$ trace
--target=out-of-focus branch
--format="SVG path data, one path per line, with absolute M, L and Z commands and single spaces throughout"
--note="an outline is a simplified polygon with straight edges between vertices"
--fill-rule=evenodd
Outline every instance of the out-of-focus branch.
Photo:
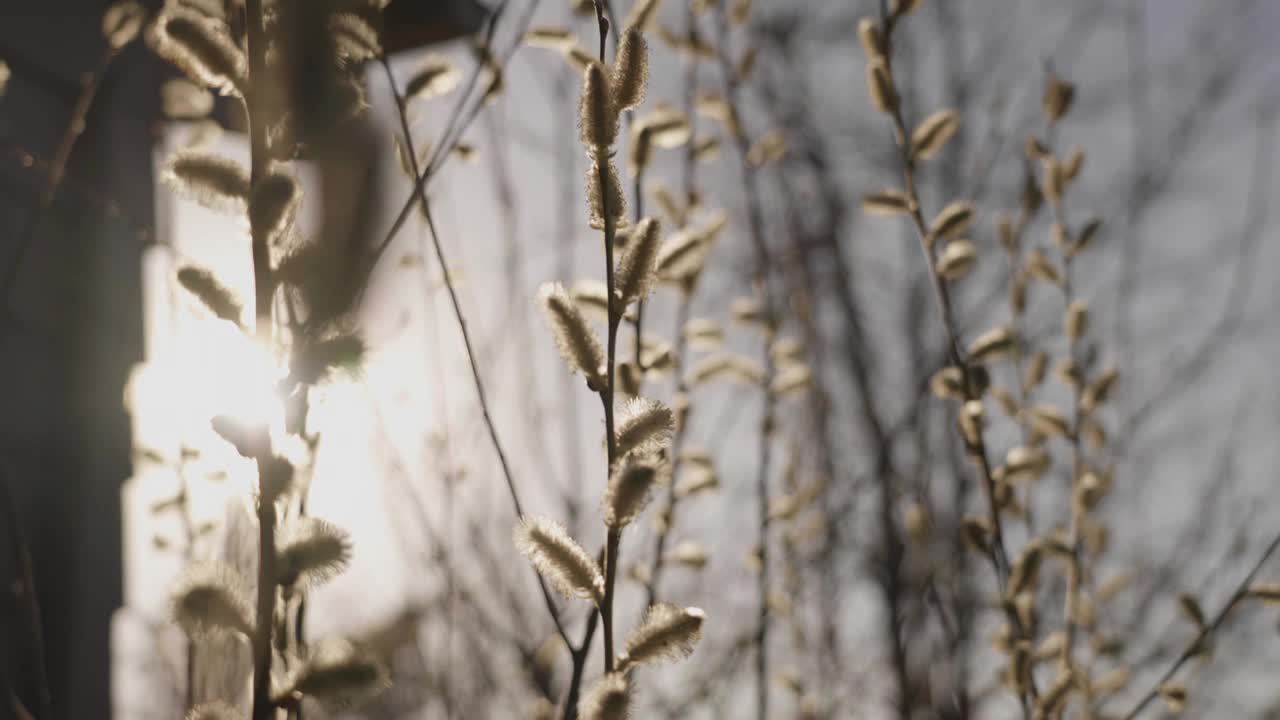
M 32 668 L 36 683 L 38 718 L 52 718 L 52 696 L 47 674 L 47 659 L 44 641 L 42 614 L 36 589 L 29 545 L 19 522 L 15 499 L 7 473 L 0 467 L 0 517 L 9 528 L 9 539 L 18 576 L 15 587 L 22 598 L 25 618 L 30 636 L 32 656 Z M 23 716 L 22 704 L 12 688 L 5 688 L 16 715 Z
M 1173 678 L 1181 667 L 1190 659 L 1198 654 L 1206 641 L 1225 621 L 1232 610 L 1248 596 L 1250 586 L 1267 561 L 1280 546 L 1280 535 L 1277 535 L 1270 543 L 1252 568 L 1241 581 L 1221 609 L 1201 630 L 1153 686 L 1124 717 L 1124 720 L 1132 720 L 1137 717 L 1147 705 L 1159 695 L 1161 687 Z

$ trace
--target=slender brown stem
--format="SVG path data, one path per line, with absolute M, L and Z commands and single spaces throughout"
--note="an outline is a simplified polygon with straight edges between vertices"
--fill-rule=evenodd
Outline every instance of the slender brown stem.
M 608 305 L 608 326 L 606 368 L 606 386 L 599 391 L 605 416 L 607 457 L 606 482 L 618 459 L 615 429 L 614 396 L 616 368 L 617 333 L 624 310 L 615 295 L 614 252 L 616 229 L 613 210 L 609 205 L 609 148 L 597 147 L 596 152 L 598 179 L 600 189 Z M 604 661 L 605 672 L 611 672 L 614 664 L 612 613 L 621 532 L 610 527 L 607 537 L 604 561 L 605 586 L 600 608 L 605 656 Z M 609 25 L 601 0 L 596 0 L 595 5 L 600 38 L 599 59 L 604 64 Z
M 572 668 L 570 684 L 566 693 L 565 702 L 563 710 L 563 720 L 576 720 L 578 715 L 577 700 L 580 694 L 582 678 L 593 637 L 599 624 L 600 614 L 593 611 L 588 617 L 582 641 L 576 648 L 571 648 Z
M 970 365 L 961 347 L 949 292 L 942 277 L 935 271 L 936 259 L 935 248 L 922 212 L 916 183 L 914 162 L 910 150 L 909 135 L 900 105 L 895 105 L 889 112 L 892 123 L 905 192 L 908 199 L 909 216 L 918 238 L 946 339 L 948 355 L 952 364 L 962 372 L 964 398 L 966 402 L 978 399 L 979 395 L 973 381 Z M 1002 592 L 1006 586 L 1010 568 L 991 465 L 988 459 L 983 433 L 979 430 L 973 444 L 966 442 L 967 450 L 977 467 L 984 486 L 992 537 L 988 554 Z M 881 1 L 881 30 L 884 46 L 886 67 L 891 68 L 892 40 L 895 18 L 889 14 L 886 0 Z M 1014 609 L 1007 603 L 1003 603 L 1011 627 L 1017 629 L 1020 636 L 1027 633 Z M 1024 716 L 1030 717 L 1031 710 L 1025 694 L 1019 693 Z M 1033 677 L 1027 690 L 1033 699 L 1037 692 Z
M 276 604 L 275 532 L 277 519 L 274 498 L 266 487 L 269 470 L 269 458 L 264 456 L 257 459 L 261 490 L 258 501 L 257 516 L 259 528 L 256 627 L 254 640 L 253 720 L 272 720 L 275 711 L 271 698 L 272 637 Z M 251 188 L 265 175 L 269 165 L 265 96 L 269 89 L 266 62 L 266 40 L 262 0 L 246 0 L 245 11 L 249 73 L 245 94 L 251 149 Z M 272 285 L 268 245 L 269 229 L 251 221 L 251 243 L 255 294 L 256 336 L 264 345 L 270 342 L 272 331 Z

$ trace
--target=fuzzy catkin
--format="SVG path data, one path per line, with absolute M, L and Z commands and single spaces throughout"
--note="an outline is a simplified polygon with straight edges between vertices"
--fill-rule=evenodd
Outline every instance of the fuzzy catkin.
M 650 500 L 651 494 L 657 475 L 657 468 L 654 463 L 646 461 L 634 461 L 627 464 L 612 474 L 604 501 L 604 517 L 606 525 L 612 528 L 621 528 L 631 523 L 644 509 Z
M 965 232 L 973 222 L 973 205 L 967 202 L 957 201 L 949 204 L 935 217 L 928 230 L 930 243 L 949 238 Z
M 436 55 L 430 55 L 422 66 L 410 79 L 406 84 L 405 97 L 407 102 L 435 97 L 449 93 L 456 88 L 461 79 L 461 73 L 453 64 L 443 57 Z
M 898 95 L 888 68 L 882 58 L 872 58 L 867 65 L 867 78 L 869 93 L 873 104 L 879 111 L 890 114 L 894 113 L 898 110 L 899 100 Z
M 349 641 L 336 638 L 325 638 L 311 647 L 306 658 L 292 675 L 288 683 L 289 691 L 311 697 L 332 708 L 348 708 L 376 694 L 389 685 L 389 671 L 379 660 L 362 651 Z
M 615 277 L 615 288 L 624 304 L 642 300 L 649 294 L 656 277 L 656 265 L 661 243 L 661 227 L 659 221 L 651 217 L 645 217 L 636 227 L 616 270 Z
M 635 450 L 655 451 L 670 438 L 674 428 L 674 417 L 670 408 L 655 400 L 643 398 L 633 398 L 626 403 L 619 414 L 616 432 L 616 449 L 618 457 L 622 457 Z
M 222 285 L 211 272 L 200 268 L 187 266 L 179 269 L 177 279 L 182 286 L 196 297 L 218 318 L 239 324 L 241 319 L 242 309 L 241 304 L 231 291 Z
M 604 580 L 597 563 L 569 535 L 562 525 L 546 518 L 528 517 L 517 524 L 514 538 L 518 549 L 528 558 L 538 572 L 558 592 L 567 597 L 579 597 L 598 601 L 602 597 Z
M 362 62 L 378 58 L 383 53 L 377 30 L 363 17 L 354 13 L 336 13 L 329 18 L 329 28 L 338 56 L 352 62 Z
M 535 27 L 526 32 L 524 39 L 525 43 L 533 47 L 537 47 L 556 50 L 565 50 L 576 43 L 576 37 L 572 31 L 564 27 Z
M 584 71 L 579 110 L 579 121 L 580 139 L 587 151 L 598 159 L 615 143 L 618 129 L 618 115 L 611 92 L 610 82 L 603 65 L 597 61 L 593 61 Z
M 948 109 L 935 112 L 927 117 L 920 123 L 912 134 L 910 147 L 913 159 L 920 160 L 927 160 L 937 155 L 946 144 L 958 131 L 960 122 L 958 114 L 953 110 Z
M 279 582 L 283 587 L 298 585 L 309 589 L 324 582 L 342 572 L 348 565 L 351 554 L 350 537 L 346 531 L 324 520 L 312 517 L 298 517 L 290 520 L 281 528 L 277 548 L 277 566 Z
M 604 675 L 587 688 L 578 704 L 579 717 L 583 720 L 626 720 L 630 715 L 630 694 L 627 677 L 618 671 Z
M 108 7 L 103 16 L 102 33 L 112 48 L 119 49 L 131 42 L 138 34 L 146 17 L 146 11 L 136 0 L 123 0 Z
M 633 29 L 625 32 L 619 43 L 610 79 L 610 94 L 614 102 L 615 112 L 633 108 L 642 103 L 646 94 L 648 75 L 648 54 L 646 41 L 639 30 Z
M 968 350 L 970 358 L 977 362 L 987 362 L 998 358 L 1011 351 L 1016 341 L 1012 331 L 1006 327 L 997 327 L 982 334 L 971 343 Z
M 705 614 L 699 607 L 684 608 L 670 603 L 657 603 L 648 608 L 639 626 L 630 633 L 625 644 L 625 653 L 620 664 L 624 667 L 649 663 L 681 660 L 691 655 L 700 638 Z
M 252 638 L 254 624 L 247 583 L 238 572 L 226 564 L 213 562 L 201 562 L 189 565 L 181 573 L 171 594 L 171 610 L 175 620 L 190 636 L 195 637 L 222 632 L 238 632 Z
M 245 81 L 246 62 L 243 54 L 230 37 L 212 22 L 194 13 L 170 8 L 155 24 L 151 38 L 153 47 L 159 55 L 172 63 L 194 80 L 227 94 L 239 92 Z
M 559 283 L 547 283 L 539 290 L 539 298 L 544 309 L 562 355 L 572 370 L 580 372 L 587 378 L 589 385 L 603 388 L 606 381 L 604 377 L 604 353 L 597 338 L 573 300 Z
M 244 212 L 250 191 L 249 174 L 243 166 L 236 162 L 212 153 L 196 151 L 181 151 L 170 157 L 163 170 L 163 176 L 167 183 L 182 195 L 211 209 L 236 212 Z
M 606 159 L 603 171 L 596 160 L 589 163 L 587 179 L 587 193 L 589 213 L 589 224 L 594 229 L 604 229 L 606 225 L 606 217 L 616 229 L 626 225 L 626 202 L 617 170 L 612 159 Z M 601 188 L 602 174 L 606 184 L 603 192 Z

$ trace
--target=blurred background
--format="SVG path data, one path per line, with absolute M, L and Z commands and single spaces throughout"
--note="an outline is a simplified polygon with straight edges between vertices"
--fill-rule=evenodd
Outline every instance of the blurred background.
M 1129 579 L 1090 629 L 1099 668 L 1128 668 L 1131 684 L 1095 711 L 1119 715 L 1175 660 L 1196 629 L 1180 618 L 1178 595 L 1190 594 L 1211 612 L 1222 606 L 1280 528 L 1276 488 L 1280 287 L 1266 268 L 1280 266 L 1275 217 L 1280 5 L 1264 0 L 925 1 L 895 37 L 895 68 L 909 125 L 941 106 L 957 109 L 963 124 L 946 152 L 919 172 L 922 200 L 933 211 L 962 196 L 979 208 L 972 235 L 981 259 L 952 295 L 963 338 L 1009 320 L 1009 264 L 997 239 L 997 219 L 1024 203 L 1029 132 L 1087 157 L 1069 200 L 1074 217 L 1103 220 L 1095 245 L 1074 264 L 1074 292 L 1090 301 L 1089 368 L 1118 367 L 1121 381 L 1105 416 L 1107 439 L 1091 456 L 1115 474 L 1092 580 Z M 760 357 L 760 333 L 731 321 L 730 302 L 753 291 L 745 166 L 755 180 L 781 336 L 797 341 L 814 379 L 805 395 L 780 400 L 769 481 L 777 497 L 805 497 L 803 507 L 777 511 L 770 541 L 770 717 L 1014 717 L 1016 697 L 1001 691 L 991 570 L 958 541 L 961 517 L 984 507 L 946 402 L 929 394 L 929 379 L 948 359 L 925 268 L 908 224 L 864 215 L 859 198 L 899 179 L 890 125 L 866 101 L 865 60 L 854 29 L 878 4 L 756 0 L 747 21 L 722 38 L 715 13 L 664 0 L 656 14 L 647 108 L 693 105 L 694 172 L 684 150 L 656 149 L 640 183 L 644 208 L 678 228 L 658 189 L 699 195 L 687 225 L 702 226 L 721 209 L 728 219 L 688 308 L 664 289 L 644 308 L 645 327 L 672 349 L 683 313 L 717 322 L 724 339 L 690 346 L 679 372 L 718 352 Z M 369 353 L 364 366 L 320 389 L 312 411 L 320 434 L 308 510 L 352 533 L 352 566 L 311 598 L 311 630 L 390 642 L 394 685 L 353 717 L 532 717 L 562 696 L 569 669 L 526 562 L 511 548 L 512 513 L 442 274 L 453 278 L 513 475 L 529 511 L 561 520 L 587 549 L 604 541 L 598 510 L 604 482 L 599 401 L 560 362 L 534 299 L 541 283 L 603 277 L 603 253 L 582 198 L 587 164 L 576 133 L 580 71 L 560 53 L 522 42 L 531 28 L 565 27 L 594 52 L 596 19 L 570 0 L 392 0 L 383 45 L 400 88 L 431 58 L 450 58 L 463 78 L 451 92 L 407 108 L 418 149 L 446 142 L 456 103 L 474 109 L 428 189 L 448 268 L 438 265 L 423 218 L 415 211 L 381 256 L 358 315 Z M 227 350 L 226 329 L 176 288 L 175 268 L 194 259 L 252 295 L 247 225 L 176 196 L 159 178 L 167 156 L 192 145 L 247 159 L 243 123 L 219 101 L 209 123 L 167 116 L 160 88 L 177 74 L 139 40 L 115 52 L 102 37 L 103 1 L 48 0 L 0 9 L 0 398 L 0 469 L 30 549 L 56 718 L 181 718 L 187 691 L 183 635 L 170 623 L 166 592 L 190 553 L 227 553 L 237 523 L 253 522 L 238 457 L 208 452 L 180 467 L 148 451 L 156 444 L 216 445 L 206 419 L 217 405 L 261 401 L 241 388 L 254 360 Z M 706 635 L 690 661 L 639 674 L 637 718 L 754 716 L 759 392 L 732 380 L 694 384 L 684 444 L 711 457 L 716 489 L 683 498 L 671 532 L 661 597 L 707 609 Z M 1275 717 L 1280 699 L 1271 676 L 1280 654 L 1275 608 L 1235 613 L 1187 679 L 1190 717 Z M 785 152 L 745 165 L 703 97 L 726 92 L 719 62 L 668 47 L 689 25 L 735 60 L 754 47 L 754 65 L 737 92 L 746 137 L 785 136 Z M 364 69 L 380 179 L 373 249 L 410 199 L 397 108 L 381 66 Z M 0 605 L 0 662 L 20 698 L 33 698 L 37 681 L 19 579 Z M 1011 548 L 1065 521 L 1071 465 L 1055 445 L 1055 461 L 1009 533 Z M 641 613 L 655 563 L 654 526 L 648 517 L 624 540 L 619 615 L 626 627 Z M 1033 284 L 1019 330 L 1030 344 L 1062 359 L 1061 302 L 1053 288 Z M 1040 102 L 1049 71 L 1076 84 L 1072 113 L 1046 133 Z M 486 66 L 472 49 L 482 36 L 503 68 L 502 92 L 486 102 L 469 79 Z M 998 456 L 1018 442 L 1020 427 L 1001 417 L 988 436 Z M 651 370 L 642 393 L 670 400 L 677 378 Z M 1025 247 L 1052 247 L 1044 212 L 1026 227 Z M 161 511 L 194 476 L 183 522 Z M 573 638 L 586 620 L 585 605 L 560 604 Z M 7 527 L 0 578 L 20 578 Z M 1037 397 L 1064 404 L 1070 389 L 1051 377 Z M 994 382 L 1017 387 L 1011 368 L 994 372 Z M 973 704 L 960 714 L 953 703 L 960 687 Z M 320 212 L 304 203 L 303 227 Z M 1260 571 L 1280 580 L 1280 561 Z M 619 20 L 632 3 L 612 0 Z

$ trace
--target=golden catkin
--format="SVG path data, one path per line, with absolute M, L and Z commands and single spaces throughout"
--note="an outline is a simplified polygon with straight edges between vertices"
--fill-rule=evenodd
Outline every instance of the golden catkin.
M 232 212 L 243 212 L 247 204 L 250 190 L 249 173 L 241 164 L 215 154 L 197 151 L 180 151 L 169 158 L 161 172 L 168 185 L 183 196 L 211 209 Z
M 640 623 L 627 637 L 624 654 L 620 658 L 620 667 L 626 668 L 636 665 L 685 659 L 692 653 L 700 638 L 705 614 L 699 607 L 686 608 L 667 603 L 658 603 L 649 607 Z
M 1091 412 L 1108 399 L 1113 388 L 1119 377 L 1119 370 L 1113 367 L 1104 371 L 1098 377 L 1085 387 L 1081 397 L 1081 408 L 1086 412 Z
M 1254 582 L 1248 589 L 1249 596 L 1262 601 L 1273 604 L 1280 604 L 1280 583 L 1270 582 Z
M 583 720 L 626 720 L 630 715 L 630 693 L 627 676 L 621 672 L 613 672 L 603 676 L 590 685 L 584 692 L 578 704 L 578 715 Z
M 1078 299 L 1071 302 L 1067 310 L 1064 322 L 1065 332 L 1068 338 L 1074 341 L 1079 339 L 1087 332 L 1088 322 L 1088 310 L 1087 303 L 1083 300 Z
M 603 388 L 607 382 L 604 376 L 605 356 L 598 339 L 583 316 L 577 305 L 559 283 L 549 283 L 543 285 L 539 292 L 539 299 L 543 307 L 561 353 L 572 370 L 583 373 L 591 387 Z
M 857 30 L 858 39 L 868 60 L 878 60 L 883 61 L 885 55 L 883 39 L 880 32 L 878 23 L 873 18 L 863 17 L 858 21 Z
M 290 674 L 286 687 L 289 694 L 298 693 L 312 698 L 331 709 L 345 708 L 370 698 L 390 685 L 390 670 L 376 657 L 349 641 L 339 638 L 323 638 L 307 649 L 306 657 Z
M 441 56 L 433 54 L 427 56 L 425 61 L 406 83 L 404 95 L 406 102 L 428 99 L 449 93 L 457 87 L 461 80 L 461 72 L 448 60 Z
M 977 362 L 988 362 L 1004 356 L 1013 350 L 1016 344 L 1016 339 L 1012 331 L 1006 327 L 996 327 L 978 336 L 970 345 L 968 351 L 970 357 Z
M 524 39 L 526 44 L 535 47 L 565 51 L 576 44 L 576 37 L 571 29 L 558 27 L 535 27 L 526 32 Z
M 596 561 L 575 541 L 571 538 L 563 526 L 547 518 L 528 516 L 517 524 L 515 531 L 515 542 L 517 547 L 528 559 L 542 577 L 558 592 L 566 597 L 577 597 L 599 601 L 603 595 L 604 580 Z
M 306 588 L 311 588 L 341 573 L 348 565 L 351 554 L 351 541 L 346 531 L 324 520 L 312 517 L 299 517 L 291 519 L 281 527 L 277 545 L 277 570 L 280 584 L 286 588 L 296 585 Z
M 131 42 L 136 38 L 146 18 L 146 10 L 135 0 L 121 0 L 110 5 L 104 13 L 102 23 L 102 33 L 112 48 L 119 49 Z
M 633 29 L 625 32 L 620 40 L 610 78 L 610 95 L 613 101 L 614 113 L 636 107 L 642 103 L 646 93 L 648 78 L 648 51 L 646 42 L 640 30 Z
M 776 396 L 780 397 L 789 396 L 800 392 L 811 386 L 813 380 L 811 371 L 807 366 L 800 364 L 794 364 L 783 368 L 777 373 L 770 386 L 770 391 Z
M 928 237 L 931 244 L 941 240 L 950 238 L 963 233 L 971 226 L 974 218 L 973 204 L 963 201 L 956 201 L 949 204 L 935 216 L 928 229 Z
M 645 398 L 633 398 L 626 403 L 620 411 L 615 434 L 616 449 L 618 457 L 622 457 L 634 451 L 655 452 L 662 449 L 674 430 L 674 417 L 670 408 L 658 401 Z
M 1055 124 L 1068 113 L 1074 101 L 1075 91 L 1074 85 L 1064 81 L 1051 72 L 1047 80 L 1042 100 L 1042 111 L 1051 124 Z
M 624 306 L 638 300 L 643 300 L 649 293 L 656 279 L 657 261 L 662 242 L 660 222 L 651 217 L 646 217 L 638 223 L 615 271 L 615 289 Z
M 881 58 L 875 58 L 868 61 L 867 68 L 867 77 L 868 91 L 873 104 L 879 111 L 891 114 L 898 110 L 899 98 L 887 65 Z
M 765 133 L 750 147 L 747 157 L 748 162 L 754 167 L 759 167 L 776 162 L 785 156 L 787 148 L 786 136 L 779 130 L 775 129 Z
M 658 469 L 654 463 L 644 460 L 628 462 L 620 469 L 612 473 L 603 504 L 605 524 L 612 528 L 620 528 L 630 524 L 644 509 L 648 503 L 657 477 Z
M 946 144 L 958 131 L 960 123 L 959 115 L 953 110 L 947 109 L 934 112 L 923 120 L 912 133 L 910 148 L 913 159 L 918 160 L 928 160 L 938 154 Z
M 607 155 L 608 150 L 615 142 L 618 130 L 618 115 L 612 95 L 609 78 L 603 65 L 597 61 L 593 61 L 584 71 L 579 110 L 579 122 L 580 140 L 589 153 L 598 160 Z
M 590 226 L 594 229 L 603 229 L 606 225 L 606 216 L 616 229 L 626 225 L 626 201 L 616 167 L 611 159 L 607 159 L 603 174 L 597 162 L 591 161 L 587 173 L 587 191 Z M 603 192 L 601 188 L 602 174 L 606 184 Z
M 1170 712 L 1177 714 L 1181 713 L 1185 709 L 1188 698 L 1188 694 L 1185 686 L 1181 682 L 1173 681 L 1169 681 L 1160 685 L 1158 689 L 1159 694 L 1166 704 Z
M 359 63 L 376 59 L 382 55 L 382 49 L 377 30 L 370 24 L 369 20 L 359 14 L 343 12 L 331 15 L 329 19 L 329 29 L 337 55 L 348 62 Z
M 182 286 L 195 296 L 218 318 L 239 324 L 241 320 L 242 310 L 240 302 L 231 291 L 221 284 L 210 271 L 190 266 L 179 269 L 177 279 Z
M 1030 356 L 1026 366 L 1023 387 L 1024 391 L 1028 391 L 1037 387 L 1043 382 L 1048 364 L 1048 355 L 1043 351 L 1037 351 Z
M 246 62 L 243 54 L 235 42 L 213 23 L 196 14 L 171 8 L 155 22 L 149 38 L 155 52 L 183 71 L 192 79 L 227 94 L 240 91 L 245 81 Z
M 1037 479 L 1047 471 L 1050 465 L 1050 459 L 1048 453 L 1041 448 L 1032 446 L 1016 446 L 1008 451 L 1005 461 L 1006 475 L 1006 481 L 1013 482 Z
M 671 554 L 671 558 L 680 564 L 695 569 L 704 568 L 709 559 L 708 553 L 700 544 L 690 541 L 686 541 L 676 545 Z
M 1066 160 L 1063 165 L 1063 170 L 1064 178 L 1069 182 L 1075 180 L 1079 175 L 1083 167 L 1085 156 L 1083 149 L 1079 146 L 1073 146 L 1070 150 Z
M 199 562 L 188 565 L 180 574 L 171 595 L 171 610 L 175 620 L 189 636 L 196 637 L 224 632 L 237 632 L 252 638 L 254 624 L 248 584 L 236 570 L 226 564 L 213 562 Z
M 962 399 L 964 395 L 964 380 L 962 371 L 958 367 L 950 366 L 939 370 L 931 377 L 930 388 L 933 394 L 940 399 Z
M 862 206 L 864 212 L 870 215 L 891 216 L 905 214 L 911 212 L 911 205 L 910 198 L 904 192 L 894 189 L 887 189 L 864 196 Z
M 950 280 L 960 279 L 969 273 L 977 262 L 977 250 L 975 245 L 968 240 L 961 239 L 948 242 L 937 261 L 935 268 L 938 274 Z
M 1046 435 L 1070 436 L 1070 424 L 1062 412 L 1056 406 L 1049 404 L 1042 404 L 1031 409 L 1029 418 L 1033 427 Z

